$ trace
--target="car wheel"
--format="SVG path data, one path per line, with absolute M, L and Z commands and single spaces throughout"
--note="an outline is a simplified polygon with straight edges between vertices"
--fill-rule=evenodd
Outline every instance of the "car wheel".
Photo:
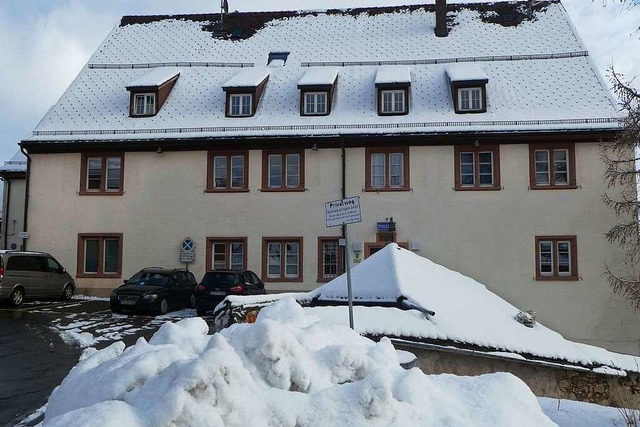
M 206 310 L 204 308 L 196 307 L 196 311 L 198 316 L 202 316 L 206 314 Z
M 163 315 L 167 313 L 168 311 L 168 302 L 166 298 L 163 298 L 160 304 L 159 309 L 159 314 Z
M 194 294 L 191 294 L 189 301 L 188 308 L 195 308 L 196 306 L 196 298 Z
M 11 294 L 9 299 L 10 303 L 13 307 L 16 307 L 21 306 L 24 300 L 24 292 L 22 288 L 15 288 Z
M 62 294 L 62 299 L 65 300 L 70 300 L 72 297 L 74 293 L 74 290 L 72 285 L 68 284 L 64 287 Z

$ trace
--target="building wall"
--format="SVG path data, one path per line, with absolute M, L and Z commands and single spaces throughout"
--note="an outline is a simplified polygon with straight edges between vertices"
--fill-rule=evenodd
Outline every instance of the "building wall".
M 26 179 L 7 178 L 4 184 L 2 228 L 0 232 L 0 249 L 20 249 L 24 240 L 19 238 L 19 232 L 23 231 Z M 6 234 L 6 245 L 5 242 L 5 232 Z
M 376 242 L 376 223 L 392 216 L 397 225 L 397 242 L 418 241 L 423 247 L 418 253 L 438 263 L 472 277 L 519 308 L 536 310 L 540 322 L 571 339 L 639 355 L 640 351 L 640 317 L 624 299 L 613 294 L 602 276 L 604 262 L 615 262 L 621 253 L 606 241 L 603 233 L 616 222 L 614 214 L 600 202 L 605 189 L 598 145 L 575 144 L 578 190 L 529 190 L 529 149 L 526 143 L 500 146 L 501 191 L 454 191 L 454 151 L 452 146 L 410 147 L 410 192 L 364 192 L 365 148 L 347 148 L 347 196 L 360 196 L 363 222 L 348 226 L 350 242 Z M 325 228 L 324 202 L 341 198 L 341 149 L 306 150 L 305 155 L 305 192 L 261 192 L 262 151 L 250 150 L 249 193 L 206 194 L 207 156 L 204 151 L 126 153 L 123 196 L 78 196 L 81 154 L 33 154 L 29 222 L 29 248 L 51 251 L 72 272 L 76 271 L 77 233 L 123 233 L 123 277 L 116 279 L 78 279 L 78 287 L 104 293 L 144 266 L 179 266 L 179 243 L 187 236 L 196 241 L 196 259 L 189 267 L 199 279 L 204 274 L 206 237 L 247 237 L 248 268 L 262 274 L 262 237 L 303 237 L 304 279 L 302 283 L 267 283 L 268 291 L 310 290 L 317 287 L 317 236 L 340 236 L 340 228 Z M 579 281 L 535 281 L 535 235 L 577 235 Z

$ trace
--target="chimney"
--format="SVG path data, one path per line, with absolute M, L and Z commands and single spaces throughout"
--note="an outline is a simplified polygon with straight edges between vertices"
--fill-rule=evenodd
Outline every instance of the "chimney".
M 436 20 L 435 35 L 438 37 L 446 37 L 448 34 L 448 30 L 446 24 L 446 0 L 436 0 Z

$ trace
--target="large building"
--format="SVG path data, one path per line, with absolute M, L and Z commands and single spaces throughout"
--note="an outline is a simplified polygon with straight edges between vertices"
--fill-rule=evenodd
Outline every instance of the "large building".
M 640 352 L 640 317 L 623 298 L 613 294 L 603 279 L 603 264 L 616 262 L 623 256 L 603 235 L 618 219 L 601 201 L 605 187 L 599 144 L 616 138 L 621 120 L 616 104 L 559 1 L 455 5 L 439 1 L 434 5 L 320 11 L 124 17 L 103 42 L 72 84 L 21 146 L 29 152 L 27 248 L 52 251 L 77 278 L 78 286 L 88 292 L 107 292 L 143 266 L 179 266 L 181 242 L 188 237 L 195 243 L 195 257 L 188 267 L 199 276 L 211 268 L 247 268 L 258 272 L 270 291 L 309 290 L 343 272 L 345 252 L 355 264 L 392 241 L 478 280 L 515 305 L 536 310 L 540 321 L 571 339 L 636 354 Z M 349 248 L 338 246 L 344 230 L 325 225 L 325 202 L 355 196 L 361 198 L 362 222 L 349 226 Z

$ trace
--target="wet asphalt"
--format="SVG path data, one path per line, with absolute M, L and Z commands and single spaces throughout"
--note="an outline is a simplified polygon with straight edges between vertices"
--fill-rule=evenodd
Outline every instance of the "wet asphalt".
M 164 317 L 112 315 L 108 301 L 74 299 L 67 302 L 46 301 L 28 302 L 16 309 L 0 302 L 0 426 L 34 426 L 43 420 L 42 409 L 54 388 L 59 384 L 78 361 L 83 350 L 74 339 L 63 339 L 64 331 L 89 332 L 96 340 L 92 347 L 103 348 L 115 341 L 123 340 L 129 346 L 142 336 L 149 339 L 164 322 L 194 316 L 196 310 L 184 310 Z

